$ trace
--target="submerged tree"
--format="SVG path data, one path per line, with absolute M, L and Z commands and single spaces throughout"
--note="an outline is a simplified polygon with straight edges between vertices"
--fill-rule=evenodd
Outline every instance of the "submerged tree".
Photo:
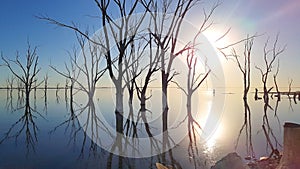
M 106 51 L 105 56 L 109 75 L 115 87 L 116 91 L 116 106 L 115 110 L 116 120 L 116 131 L 123 134 L 123 94 L 124 90 L 123 85 L 123 80 L 125 71 L 130 65 L 123 66 L 126 58 L 126 52 L 130 52 L 132 47 L 132 42 L 134 42 L 140 27 L 144 19 L 145 13 L 139 18 L 135 18 L 132 14 L 138 9 L 139 5 L 139 0 L 135 0 L 129 3 L 128 1 L 122 0 L 117 0 L 112 2 L 104 0 L 95 0 L 101 14 L 101 20 L 103 28 L 104 40 L 104 44 Z M 121 18 L 121 22 L 116 21 L 112 20 L 113 16 L 109 12 L 109 8 L 113 7 L 116 6 L 116 10 L 118 11 Z M 111 50 L 112 46 L 116 46 L 117 48 L 116 58 L 115 59 Z M 117 65 L 114 66 L 113 60 L 116 60 Z M 116 71 L 112 68 L 115 67 Z
M 154 22 L 153 27 L 152 33 L 156 40 L 159 45 L 160 51 L 161 80 L 162 94 L 162 106 L 163 115 L 162 113 L 163 132 L 167 131 L 168 125 L 168 86 L 173 77 L 178 74 L 173 68 L 173 63 L 175 59 L 185 51 L 189 49 L 188 43 L 183 45 L 183 47 L 181 47 L 179 36 L 182 30 L 181 30 L 184 20 L 193 7 L 201 1 L 188 0 L 184 0 L 170 1 L 172 0 L 163 1 L 151 0 L 149 6 L 146 6 L 147 2 L 149 2 L 144 0 L 143 3 L 147 10 L 150 14 Z M 207 13 L 204 9 L 204 17 L 199 29 L 201 33 L 209 28 L 212 24 L 211 20 L 212 14 L 219 5 L 217 2 Z
M 280 68 L 279 64 L 279 60 L 278 58 L 277 68 L 275 74 L 273 75 L 273 79 L 275 87 L 277 94 L 276 96 L 278 99 L 279 102 L 281 99 L 281 94 L 279 90 L 279 88 L 277 82 L 277 78 L 279 71 L 279 66 Z
M 141 75 L 143 71 L 147 66 L 142 66 L 140 62 L 142 62 L 146 47 L 147 47 L 148 43 L 146 39 L 142 36 L 142 37 L 138 39 L 131 42 L 131 50 L 129 54 L 124 61 L 125 69 L 125 75 L 124 79 L 125 83 L 125 87 L 127 88 L 128 93 L 128 97 L 129 113 L 126 121 L 124 126 L 124 130 L 126 130 L 126 135 L 128 135 L 129 130 L 134 129 L 133 135 L 136 135 L 136 125 L 134 121 L 133 102 L 136 83 L 137 78 Z
M 254 36 L 253 35 L 250 39 L 248 35 L 247 37 L 244 45 L 243 59 L 242 57 L 242 60 L 233 47 L 232 54 L 233 56 L 238 65 L 239 69 L 243 75 L 243 82 L 244 92 L 243 99 L 245 100 L 247 99 L 247 95 L 249 91 L 251 83 L 251 54 L 254 40 Z
M 51 65 L 50 67 L 59 74 L 65 77 L 70 80 L 70 97 L 73 98 L 73 90 L 75 84 L 79 86 L 79 90 L 83 91 L 87 94 L 89 99 L 93 98 L 96 88 L 97 83 L 104 74 L 107 68 L 101 68 L 101 59 L 103 55 L 101 48 L 89 41 L 86 41 L 82 35 L 76 33 L 78 43 L 80 47 L 80 52 L 77 52 L 75 48 L 72 53 L 69 52 L 70 61 L 69 65 L 65 62 L 65 72 L 62 71 Z
M 25 104 L 19 106 L 16 110 L 24 109 L 24 113 L 9 129 L 5 134 L 4 138 L 0 140 L 0 144 L 4 142 L 6 139 L 13 138 L 17 140 L 20 136 L 23 131 L 25 134 L 25 141 L 27 149 L 27 152 L 29 152 L 29 148 L 35 149 L 35 144 L 37 141 L 37 134 L 38 128 L 34 120 L 37 117 L 32 113 L 36 113 L 43 118 L 43 116 L 30 106 L 30 92 L 41 84 L 43 83 L 43 81 L 38 83 L 38 78 L 37 76 L 41 69 L 38 66 L 38 56 L 36 52 L 37 48 L 32 48 L 28 42 L 28 46 L 25 57 L 25 64 L 21 61 L 19 52 L 17 53 L 16 58 L 13 60 L 2 57 L 4 64 L 8 68 L 15 78 L 19 79 L 24 87 L 25 91 Z M 17 130 L 14 134 L 14 130 Z
M 159 49 L 158 44 L 154 43 L 156 41 L 153 41 L 153 37 L 150 33 L 149 36 L 149 46 L 148 44 L 149 50 L 147 64 L 146 72 L 143 78 L 145 79 L 141 80 L 140 86 L 136 82 L 135 85 L 137 90 L 137 94 L 138 98 L 140 101 L 140 108 L 139 112 L 142 119 L 144 123 L 146 131 L 149 137 L 152 137 L 152 133 L 150 131 L 150 127 L 147 121 L 146 116 L 147 107 L 146 106 L 146 101 L 151 98 L 152 95 L 148 96 L 147 97 L 147 93 L 149 85 L 153 79 L 152 79 L 155 72 L 159 71 L 160 47 Z
M 35 88 L 39 86 L 42 82 L 37 83 L 38 79 L 37 76 L 41 69 L 41 68 L 38 67 L 38 60 L 39 58 L 36 52 L 37 48 L 37 47 L 32 48 L 28 41 L 28 46 L 25 57 L 25 63 L 22 63 L 19 52 L 17 52 L 16 57 L 14 60 L 9 59 L 5 58 L 2 55 L 2 59 L 4 62 L 4 66 L 6 66 L 10 71 L 13 75 L 13 76 L 21 81 L 23 85 L 24 86 L 26 99 L 28 99 L 29 101 L 30 92 Z
M 269 88 L 268 85 L 268 80 L 269 74 L 272 72 L 272 68 L 274 67 L 274 64 L 279 55 L 283 53 L 286 48 L 286 46 L 282 47 L 278 47 L 279 34 L 277 34 L 274 42 L 272 47 L 270 49 L 269 46 L 269 39 L 265 42 L 263 50 L 263 54 L 264 64 L 265 68 L 260 67 L 256 66 L 256 69 L 258 69 L 261 75 L 261 80 L 263 84 L 264 100 L 264 101 L 268 103 L 269 97 L 268 95 L 271 89 L 273 88 Z
M 14 79 L 15 79 L 13 75 L 10 79 L 10 77 L 7 78 L 6 83 L 7 87 L 5 88 L 7 88 L 6 93 L 7 93 L 6 102 L 6 106 L 7 108 L 12 110 L 13 108 L 13 89 Z M 18 93 L 19 95 L 19 92 Z
M 12 94 L 13 88 L 15 78 L 13 75 L 11 78 L 9 76 L 6 81 L 7 88 L 6 86 L 7 90 L 7 99 L 8 97 L 12 98 Z
M 194 45 L 193 48 L 188 50 L 187 53 L 186 60 L 186 64 L 188 68 L 187 81 L 187 88 L 186 90 L 177 83 L 178 82 L 173 81 L 185 94 L 187 98 L 187 105 L 186 103 L 187 111 L 188 127 L 188 131 L 190 142 L 196 141 L 195 130 L 195 124 L 200 130 L 201 128 L 200 124 L 196 121 L 192 114 L 192 97 L 193 95 L 205 80 L 208 76 L 211 71 L 209 68 L 207 70 L 207 65 L 205 62 L 205 72 L 203 73 L 198 73 L 197 75 L 196 69 L 197 71 L 197 66 L 198 60 L 196 55 L 195 52 Z
M 155 48 L 153 45 L 153 38 L 150 34 L 149 39 L 149 54 L 146 56 L 150 56 L 148 58 L 148 63 L 144 80 L 141 81 L 141 84 L 139 88 L 139 84 L 135 83 L 137 90 L 137 94 L 140 101 L 140 111 L 146 111 L 146 100 L 148 100 L 150 98 L 146 96 L 149 85 L 153 79 L 151 79 L 155 72 L 157 72 L 159 69 L 159 61 L 160 57 L 159 52 L 160 51 L 159 48 Z
M 123 80 L 125 71 L 124 62 L 126 58 L 126 52 L 130 51 L 132 40 L 133 42 L 139 29 L 141 25 L 145 15 L 143 15 L 139 18 L 134 17 L 133 14 L 138 8 L 139 4 L 139 0 L 135 0 L 130 2 L 123 0 L 117 0 L 113 1 L 109 0 L 94 0 L 95 3 L 99 10 L 100 14 L 100 19 L 102 28 L 101 37 L 96 37 L 96 39 L 91 38 L 88 34 L 80 30 L 77 26 L 73 25 L 67 25 L 57 21 L 51 18 L 42 16 L 37 18 L 42 19 L 54 24 L 64 27 L 68 28 L 75 31 L 90 42 L 99 47 L 103 48 L 104 53 L 102 54 L 105 56 L 107 68 L 109 75 L 115 87 L 116 91 L 116 105 L 115 109 L 116 121 L 116 128 L 118 133 L 123 133 L 123 91 L 124 93 Z M 112 13 L 111 14 L 110 10 L 115 8 L 116 12 Z M 120 17 L 120 20 L 113 20 L 117 17 Z

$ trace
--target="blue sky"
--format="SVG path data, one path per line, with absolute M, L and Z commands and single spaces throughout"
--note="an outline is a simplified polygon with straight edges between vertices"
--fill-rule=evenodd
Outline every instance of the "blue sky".
M 6 57 L 13 58 L 17 50 L 23 53 L 26 48 L 26 42 L 28 38 L 33 46 L 38 46 L 38 53 L 40 57 L 40 62 L 43 69 L 42 75 L 47 71 L 52 71 L 48 68 L 49 62 L 61 65 L 68 57 L 65 50 L 71 50 L 76 43 L 73 31 L 49 24 L 34 17 L 41 14 L 46 15 L 66 23 L 70 23 L 73 21 L 80 24 L 83 29 L 88 25 L 97 26 L 97 19 L 86 16 L 98 14 L 97 8 L 93 0 L 54 0 L 50 1 L 32 0 L 21 1 L 17 0 L 2 0 L 0 7 L 0 49 Z M 266 35 L 257 39 L 256 48 L 255 60 L 253 64 L 257 65 L 261 64 L 260 55 L 262 50 L 261 46 L 268 36 L 275 37 L 276 33 L 280 32 L 280 43 L 288 45 L 287 49 L 281 57 L 281 71 L 279 75 L 281 86 L 287 86 L 288 79 L 294 78 L 294 86 L 300 86 L 300 79 L 297 79 L 298 68 L 300 61 L 300 24 L 299 20 L 300 14 L 300 2 L 296 0 L 288 0 L 284 1 L 280 0 L 224 0 L 222 4 L 217 10 L 214 17 L 214 21 L 216 22 L 215 29 L 221 32 L 231 27 L 231 31 L 227 38 L 233 41 L 249 34 L 257 33 L 266 33 Z M 234 78 L 230 78 L 229 82 L 230 86 L 234 86 L 241 82 L 241 77 L 239 73 L 236 69 L 230 69 L 234 64 L 229 62 L 226 66 L 225 74 L 234 74 Z M 202 7 L 200 6 L 194 9 L 189 17 L 190 21 L 196 24 Z M 1 80 L 5 79 L 8 75 L 6 74 L 1 76 Z M 253 69 L 254 74 L 258 74 L 258 70 Z M 6 71 L 1 66 L 0 71 Z M 259 85 L 257 79 L 254 85 Z M 255 76 L 254 79 L 259 78 Z
M 6 55 L 10 56 L 14 54 L 16 50 L 23 51 L 26 47 L 27 38 L 34 45 L 38 46 L 41 59 L 48 60 L 44 58 L 55 57 L 59 57 L 57 56 L 63 54 L 65 55 L 63 50 L 69 50 L 74 43 L 74 33 L 68 30 L 59 28 L 53 25 L 48 24 L 43 21 L 39 20 L 34 16 L 41 15 L 47 15 L 67 23 L 74 21 L 85 25 L 89 18 L 85 16 L 91 12 L 89 11 L 95 11 L 96 8 L 93 3 L 88 3 L 84 0 L 76 0 L 78 1 L 65 0 L 42 1 L 34 0 L 23 1 L 11 0 L 13 1 L 5 0 L 1 2 L 0 11 L 1 31 L 0 35 L 1 39 L 0 44 L 1 51 Z
M 92 19 L 86 15 L 96 15 L 97 9 L 92 1 L 80 0 L 73 1 L 71 0 L 58 0 L 48 1 L 30 0 L 26 1 L 10 0 L 2 0 L 0 7 L 0 38 L 1 36 L 0 45 L 0 49 L 5 57 L 14 58 L 17 50 L 22 54 L 24 53 L 27 47 L 27 40 L 28 38 L 32 46 L 38 46 L 38 53 L 42 70 L 41 75 L 42 75 L 49 71 L 49 75 L 53 71 L 48 67 L 50 63 L 53 64 L 62 65 L 68 57 L 66 51 L 71 50 L 76 43 L 74 33 L 75 32 L 52 25 L 38 19 L 34 16 L 41 15 L 47 15 L 63 22 L 70 23 L 73 21 L 80 24 L 84 29 L 87 23 L 95 22 L 95 19 Z M 0 77 L 6 79 L 8 75 Z M 1 72 L 6 69 L 1 68 Z

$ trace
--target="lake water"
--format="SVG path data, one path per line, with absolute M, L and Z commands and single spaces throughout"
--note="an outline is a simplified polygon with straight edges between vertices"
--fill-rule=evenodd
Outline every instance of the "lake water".
M 243 157 L 252 156 L 256 158 L 270 155 L 271 151 L 262 127 L 264 125 L 274 147 L 282 151 L 283 129 L 284 122 L 289 121 L 300 123 L 300 107 L 297 100 L 289 99 L 284 95 L 279 103 L 276 98 L 270 100 L 270 107 L 264 108 L 263 100 L 254 101 L 254 93 L 249 93 L 247 105 L 248 104 L 250 111 L 245 113 L 245 104 L 242 98 L 242 89 L 237 88 L 227 89 L 227 93 L 216 88 L 216 92 L 201 90 L 193 98 L 193 116 L 203 129 L 201 130 L 195 126 L 195 137 L 192 143 L 188 137 L 187 128 L 185 95 L 179 89 L 173 88 L 169 89 L 170 96 L 169 101 L 169 128 L 166 141 L 161 132 L 161 98 L 159 89 L 153 88 L 151 93 L 153 97 L 147 103 L 148 110 L 145 114 L 150 130 L 153 135 L 150 139 L 139 113 L 139 103 L 136 97 L 133 106 L 133 117 L 136 122 L 136 137 L 132 136 L 132 128 L 128 130 L 128 137 L 115 135 L 114 97 L 115 93 L 114 89 L 108 88 L 97 89 L 93 103 L 88 102 L 83 94 L 77 92 L 71 106 L 69 95 L 65 95 L 65 90 L 48 90 L 46 98 L 43 90 L 32 91 L 30 98 L 30 106 L 25 106 L 25 100 L 17 90 L 0 90 L 0 169 L 13 168 L 50 168 L 73 168 L 155 168 L 155 163 L 158 162 L 178 168 L 208 168 L 229 152 L 236 151 Z M 127 117 L 130 109 L 127 103 L 127 95 L 124 94 L 124 116 Z

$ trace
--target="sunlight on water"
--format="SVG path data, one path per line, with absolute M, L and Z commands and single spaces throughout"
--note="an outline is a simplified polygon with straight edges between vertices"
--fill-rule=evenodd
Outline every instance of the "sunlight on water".
M 256 157 L 267 156 L 271 153 L 264 134 L 262 131 L 262 124 L 268 125 L 274 134 L 270 136 L 272 142 L 281 152 L 283 137 L 283 124 L 287 121 L 299 122 L 300 118 L 299 114 L 300 110 L 299 104 L 295 104 L 295 100 L 290 100 L 286 97 L 282 97 L 281 101 L 277 103 L 275 99 L 269 101 L 274 110 L 269 109 L 265 114 L 264 109 L 263 101 L 255 101 L 251 95 L 248 99 L 251 112 L 251 116 L 245 116 L 241 90 L 239 89 L 230 89 L 231 94 L 227 94 L 227 98 L 225 103 L 224 113 L 220 113 L 216 107 L 220 107 L 218 100 L 225 95 L 217 89 L 215 95 L 210 91 L 204 89 L 199 91 L 193 98 L 192 108 L 194 117 L 201 126 L 203 130 L 197 129 L 196 138 L 191 146 L 187 133 L 187 123 L 180 123 L 186 114 L 186 101 L 184 96 L 179 89 L 173 88 L 170 91 L 172 98 L 170 102 L 170 125 L 176 126 L 170 128 L 170 138 L 185 137 L 181 142 L 173 145 L 173 159 L 185 166 L 191 167 L 190 160 L 200 160 L 199 168 L 208 168 L 215 162 L 228 153 L 236 150 L 241 157 L 246 157 L 252 154 L 252 150 Z M 86 97 L 77 93 L 73 107 L 76 116 L 72 116 L 69 98 L 65 98 L 65 91 L 60 90 L 56 96 L 55 90 L 48 90 L 47 100 L 43 91 L 38 91 L 36 95 L 32 92 L 31 103 L 32 107 L 39 112 L 31 112 L 36 117 L 32 119 L 39 129 L 35 136 L 34 132 L 29 133 L 39 139 L 32 144 L 26 141 L 26 132 L 23 131 L 18 139 L 8 137 L 0 146 L 0 168 L 22 168 L 22 166 L 29 168 L 42 168 L 43 163 L 49 164 L 49 168 L 82 168 L 84 164 L 102 166 L 106 166 L 103 161 L 106 161 L 109 157 L 106 150 L 96 145 L 101 137 L 102 146 L 107 147 L 111 147 L 111 139 L 109 134 L 103 135 L 99 135 L 99 139 L 92 140 L 97 135 L 88 135 L 83 131 L 92 130 L 91 126 L 81 124 L 93 124 L 93 122 L 107 122 L 106 127 L 115 128 L 114 104 L 112 99 L 115 92 L 111 89 L 99 89 L 95 96 L 95 113 L 88 107 L 81 114 L 79 110 L 86 105 Z M 1 101 L 0 106 L 0 135 L 2 140 L 8 130 L 13 127 L 11 135 L 13 137 L 23 124 L 12 126 L 25 114 L 23 109 L 15 110 L 18 99 L 17 91 L 13 91 L 12 95 L 12 99 L 7 98 L 7 90 L 0 90 L 0 97 Z M 152 102 L 148 102 L 150 111 L 146 116 L 149 122 L 150 129 L 158 140 L 161 138 L 159 134 L 161 126 L 161 119 L 158 115 L 161 113 L 160 91 L 153 89 L 153 97 Z M 148 158 L 143 158 L 132 160 L 138 163 L 137 166 L 141 166 L 155 164 L 156 160 L 154 155 L 152 163 Z M 134 142 L 134 145 L 144 152 L 152 150 L 149 146 L 149 142 Z M 139 128 L 138 133 L 140 138 L 144 137 L 148 140 L 147 134 L 142 123 L 137 124 Z M 99 158 L 95 156 L 90 159 L 84 159 L 78 160 L 78 156 L 83 155 L 87 156 L 94 153 L 98 154 Z M 90 120 L 93 115 L 98 115 L 98 121 Z M 100 126 L 99 133 L 106 128 Z M 125 112 L 129 111 L 125 103 Z M 44 156 L 43 152 L 48 152 L 48 156 Z M 15 159 L 18 159 L 19 163 L 15 165 Z M 65 164 L 57 167 L 56 163 Z M 250 146 L 249 142 L 253 143 L 253 149 Z M 157 157 L 161 156 L 159 150 Z M 112 158 L 118 159 L 114 154 Z M 174 162 L 168 161 L 169 165 Z M 104 118 L 99 118 L 101 114 Z M 159 144 L 157 148 L 162 148 Z M 277 105 L 279 109 L 275 109 Z M 28 123 L 29 127 L 32 123 Z M 248 126 L 244 126 L 245 122 Z M 157 149 L 153 149 L 155 153 Z M 276 139 L 279 144 L 276 144 Z
M 215 147 L 216 149 L 216 144 L 221 137 L 223 136 L 224 127 L 221 123 L 220 125 L 218 125 L 216 129 L 209 138 L 205 141 L 205 145 L 206 149 L 204 152 L 205 153 L 210 154 L 214 153 Z

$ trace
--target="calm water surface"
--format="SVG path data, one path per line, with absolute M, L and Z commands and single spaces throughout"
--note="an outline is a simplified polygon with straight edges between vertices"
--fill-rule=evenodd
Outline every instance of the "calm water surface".
M 48 90 L 46 98 L 43 90 L 32 91 L 30 99 L 30 111 L 26 111 L 25 101 L 17 90 L 9 91 L 0 89 L 0 169 L 13 168 L 115 168 L 155 168 L 155 163 L 159 162 L 179 168 L 208 168 L 223 156 L 232 151 L 237 151 L 242 157 L 251 156 L 257 158 L 270 155 L 271 150 L 262 127 L 264 124 L 268 136 L 272 139 L 272 145 L 282 151 L 283 125 L 285 121 L 300 122 L 298 100 L 289 99 L 284 96 L 278 103 L 276 98 L 270 100 L 269 106 L 265 110 L 263 100 L 254 101 L 253 93 L 250 93 L 247 103 L 242 100 L 242 89 L 226 89 L 230 92 L 223 92 L 217 89 L 215 95 L 210 91 L 200 91 L 193 99 L 193 108 L 194 116 L 203 128 L 203 131 L 197 129 L 196 140 L 192 144 L 187 136 L 187 124 L 183 121 L 186 113 L 185 97 L 179 89 L 170 89 L 169 132 L 169 139 L 172 148 L 164 153 L 152 153 L 156 155 L 143 158 L 131 158 L 115 155 L 109 152 L 118 153 L 118 149 L 112 150 L 114 140 L 110 133 L 109 128 L 115 128 L 114 105 L 114 89 L 97 89 L 94 102 L 94 108 L 87 104 L 85 97 L 79 93 L 75 97 L 71 107 L 70 99 L 63 89 L 56 94 L 56 90 Z M 151 101 L 147 101 L 147 107 L 150 111 L 146 115 L 152 134 L 159 135 L 161 128 L 161 106 L 159 89 L 153 89 Z M 162 148 L 158 140 L 158 146 L 154 148 L 149 146 L 150 142 L 129 144 L 133 150 L 135 146 L 141 151 L 157 150 Z M 144 125 L 139 123 L 137 127 L 138 136 L 148 138 Z M 136 98 L 133 105 L 134 118 L 138 118 L 139 103 Z M 129 108 L 126 100 L 128 95 L 124 95 L 124 109 L 125 117 L 128 116 Z M 245 104 L 249 106 L 250 113 L 245 111 Z M 171 141 L 175 139 L 177 145 Z M 180 139 L 176 141 L 180 135 Z

